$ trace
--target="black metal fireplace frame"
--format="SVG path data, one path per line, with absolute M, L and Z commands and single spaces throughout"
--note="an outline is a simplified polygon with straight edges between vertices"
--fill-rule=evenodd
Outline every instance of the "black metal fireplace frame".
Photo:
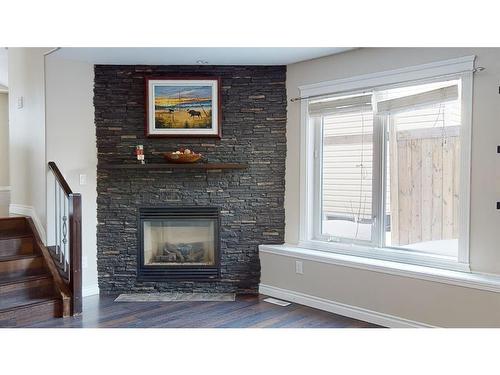
M 188 281 L 192 280 L 201 281 L 212 281 L 220 278 L 220 212 L 219 208 L 211 207 L 199 207 L 195 206 L 175 207 L 143 207 L 139 208 L 138 233 L 137 275 L 138 281 L 157 281 L 180 280 Z M 214 265 L 205 265 L 201 266 L 185 265 L 172 266 L 158 265 L 144 265 L 144 220 L 185 219 L 187 220 L 197 218 L 215 219 L 215 234 Z

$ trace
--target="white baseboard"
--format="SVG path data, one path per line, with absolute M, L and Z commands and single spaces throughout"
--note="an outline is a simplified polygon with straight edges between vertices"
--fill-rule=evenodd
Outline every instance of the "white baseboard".
M 259 284 L 259 293 L 284 300 L 300 304 L 341 315 L 360 320 L 390 328 L 435 328 L 434 326 L 424 323 L 414 321 L 403 318 L 350 305 L 345 304 L 306 294 L 263 284 Z
M 99 290 L 98 284 L 92 284 L 94 285 L 84 286 L 82 289 L 82 296 L 84 297 L 94 295 L 98 295 L 100 291 Z
M 39 218 L 36 213 L 34 208 L 31 206 L 16 204 L 9 204 L 9 213 L 18 215 L 27 216 L 31 217 L 37 230 L 41 240 L 47 246 L 46 237 L 46 233 L 44 228 Z

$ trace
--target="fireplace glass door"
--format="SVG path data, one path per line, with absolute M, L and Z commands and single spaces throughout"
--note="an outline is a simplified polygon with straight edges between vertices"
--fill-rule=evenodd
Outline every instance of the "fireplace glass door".
M 139 219 L 138 274 L 138 279 L 146 281 L 156 281 L 176 279 L 181 280 L 212 280 L 219 277 L 220 265 L 220 237 L 219 233 L 220 227 L 220 213 L 218 208 L 208 207 L 166 207 L 140 208 Z
M 174 219 L 164 220 L 146 220 L 143 222 L 144 244 L 144 266 L 178 266 L 182 265 L 199 266 L 211 266 L 215 265 L 215 256 L 216 224 L 214 219 Z

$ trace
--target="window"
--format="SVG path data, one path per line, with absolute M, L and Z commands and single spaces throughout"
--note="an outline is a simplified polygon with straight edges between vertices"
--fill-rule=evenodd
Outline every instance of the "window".
M 371 241 L 374 214 L 372 202 L 373 168 L 373 128 L 374 118 L 372 104 L 372 94 L 366 95 L 334 98 L 318 101 L 312 101 L 309 105 L 309 111 L 312 121 L 311 126 L 317 127 L 317 143 L 320 147 L 316 151 L 316 157 L 319 164 L 317 176 L 321 192 L 317 202 L 321 212 L 321 216 L 316 238 L 321 239 L 342 239 L 366 241 Z
M 308 195 L 305 200 L 307 213 L 304 217 L 309 223 L 302 222 L 305 227 L 301 241 L 315 244 L 324 249 L 399 260 L 447 267 L 456 263 L 468 264 L 468 234 L 470 146 L 470 135 L 471 72 L 463 72 L 379 85 L 368 88 L 359 87 L 351 91 L 313 96 L 303 104 L 306 122 L 306 179 L 305 184 Z

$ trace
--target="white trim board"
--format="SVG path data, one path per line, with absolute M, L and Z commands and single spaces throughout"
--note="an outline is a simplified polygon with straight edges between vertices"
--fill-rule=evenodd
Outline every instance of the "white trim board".
M 301 248 L 284 244 L 286 245 L 259 245 L 259 253 L 265 253 L 312 261 L 359 269 L 405 277 L 476 289 L 500 293 L 500 276 L 469 272 L 454 271 L 410 264 L 394 262 L 390 261 L 343 254 Z
M 414 321 L 399 317 L 354 306 L 294 291 L 280 288 L 264 284 L 259 284 L 259 293 L 269 296 L 319 309 L 340 315 L 391 328 L 435 328 L 434 326 L 424 323 Z
M 463 272 L 471 272 L 470 267 L 468 263 L 460 263 L 452 259 L 442 256 L 431 254 L 422 254 L 415 252 L 411 252 L 403 249 L 391 248 L 383 248 L 363 246 L 356 244 L 338 243 L 313 240 L 301 241 L 296 245 L 297 248 L 321 251 L 340 254 L 351 255 L 355 257 L 363 257 L 375 259 L 384 260 L 395 263 L 401 263 L 433 268 L 437 268 Z
M 334 92 L 340 92 L 398 83 L 427 78 L 431 75 L 435 77 L 454 73 L 467 72 L 472 72 L 474 68 L 475 55 L 434 62 L 396 69 L 359 75 L 357 76 L 338 79 L 303 85 L 299 86 L 300 97 L 330 94 L 332 86 L 335 87 Z
M 98 295 L 100 294 L 100 290 L 99 289 L 98 284 L 91 284 L 93 285 L 83 286 L 82 291 L 82 296 L 85 297 L 93 295 Z
M 11 186 L 0 186 L 0 192 L 10 192 L 11 190 Z
M 45 246 L 47 244 L 46 239 L 46 232 L 39 218 L 36 213 L 35 209 L 31 206 L 10 203 L 9 208 L 9 213 L 17 215 L 27 216 L 31 217 L 34 223 L 40 237 L 40 238 Z

